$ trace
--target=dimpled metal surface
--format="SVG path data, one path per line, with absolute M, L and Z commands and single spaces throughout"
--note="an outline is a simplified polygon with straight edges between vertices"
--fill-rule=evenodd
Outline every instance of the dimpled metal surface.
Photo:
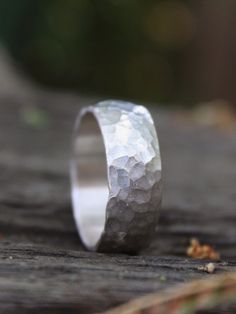
M 95 106 L 88 107 L 87 110 L 93 113 L 98 121 L 103 137 L 107 159 L 108 182 L 109 190 L 109 197 L 106 210 L 106 219 L 104 231 L 96 247 L 96 251 L 107 252 L 120 252 L 135 253 L 148 245 L 154 235 L 157 224 L 162 194 L 161 165 L 160 150 L 154 123 L 150 114 L 145 107 L 127 102 L 110 100 L 97 103 Z

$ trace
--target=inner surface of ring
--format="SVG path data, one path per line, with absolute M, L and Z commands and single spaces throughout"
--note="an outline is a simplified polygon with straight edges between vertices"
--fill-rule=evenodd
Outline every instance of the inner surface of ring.
M 104 229 L 106 213 L 106 205 L 108 200 L 109 192 L 107 178 L 107 171 L 105 149 L 102 135 L 97 121 L 92 113 L 86 113 L 83 117 L 76 135 L 74 145 L 74 156 L 72 172 L 73 179 L 72 196 L 74 208 L 74 215 L 81 238 L 85 245 L 93 249 L 98 241 Z

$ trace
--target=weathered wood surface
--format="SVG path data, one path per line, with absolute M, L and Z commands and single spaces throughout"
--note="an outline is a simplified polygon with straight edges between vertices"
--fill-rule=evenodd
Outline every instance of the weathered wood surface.
M 221 254 L 223 262 L 217 264 L 216 273 L 236 269 L 236 188 L 236 148 L 235 133 L 226 133 L 185 124 L 176 118 L 175 113 L 159 110 L 159 115 L 153 111 L 157 123 L 161 145 L 165 180 L 164 198 L 159 230 L 153 245 L 138 256 L 107 255 L 85 252 L 78 238 L 72 216 L 69 191 L 68 165 L 72 127 L 80 105 L 89 103 L 88 99 L 74 96 L 42 93 L 36 97 L 26 98 L 0 97 L 0 235 L 0 313 L 92 313 L 99 312 L 139 296 L 171 286 L 179 282 L 189 281 L 207 275 L 196 268 L 204 262 L 187 259 L 185 253 L 189 240 L 193 236 L 214 246 Z M 29 126 L 22 117 L 23 108 L 33 105 L 45 110 L 48 117 L 48 126 L 37 128 Z

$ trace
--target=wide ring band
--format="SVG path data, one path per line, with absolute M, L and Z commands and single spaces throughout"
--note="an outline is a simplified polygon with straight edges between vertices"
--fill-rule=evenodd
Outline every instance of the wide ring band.
M 100 102 L 94 105 L 82 109 L 76 123 L 74 136 L 73 155 L 71 166 L 72 192 L 73 211 L 77 227 L 86 249 L 103 252 L 115 252 L 134 253 L 146 247 L 153 238 L 157 224 L 162 194 L 161 163 L 159 146 L 157 136 L 151 115 L 145 107 L 121 101 L 111 101 Z

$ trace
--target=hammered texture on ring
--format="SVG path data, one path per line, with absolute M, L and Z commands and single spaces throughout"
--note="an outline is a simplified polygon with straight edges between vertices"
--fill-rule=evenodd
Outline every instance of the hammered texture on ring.
M 92 113 L 98 122 L 102 135 L 105 148 L 107 168 L 107 183 L 109 191 L 106 207 L 106 214 L 104 227 L 99 239 L 93 249 L 102 252 L 121 252 L 134 253 L 148 246 L 154 236 L 158 221 L 159 211 L 161 203 L 162 193 L 161 162 L 159 144 L 153 120 L 149 112 L 144 106 L 136 105 L 127 102 L 110 100 L 101 102 L 83 109 L 80 116 L 80 121 L 87 112 Z

